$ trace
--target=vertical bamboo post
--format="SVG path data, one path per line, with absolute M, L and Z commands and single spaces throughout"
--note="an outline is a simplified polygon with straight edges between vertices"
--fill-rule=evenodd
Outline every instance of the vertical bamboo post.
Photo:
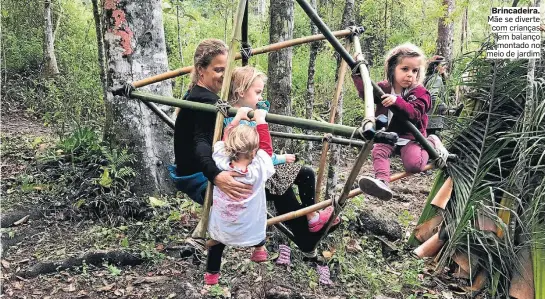
M 335 93 L 333 101 L 331 104 L 331 107 L 329 123 L 334 123 L 336 115 L 338 104 L 343 89 L 344 81 L 347 69 L 347 62 L 341 59 L 341 63 L 338 72 L 338 79 Z M 325 138 L 322 144 L 322 148 L 321 155 L 317 177 L 315 197 L 315 203 L 321 202 L 321 188 L 326 166 L 326 163 L 329 150 L 329 142 Z M 346 47 L 347 51 L 351 51 L 349 45 Z
M 238 6 L 234 24 L 234 31 L 229 46 L 229 52 L 227 62 L 227 66 L 225 70 L 221 93 L 221 99 L 227 99 L 228 97 L 232 73 L 235 66 L 235 57 L 240 48 L 239 42 L 241 39 L 241 27 L 246 4 L 246 0 L 240 0 Z M 209 182 L 207 187 L 205 199 L 203 206 L 202 217 L 194 233 L 203 239 L 206 235 L 210 211 L 212 200 L 213 190 L 213 186 L 211 182 Z M 213 144 L 220 140 L 223 128 L 223 124 L 224 116 L 218 111 L 216 119 L 213 140 Z

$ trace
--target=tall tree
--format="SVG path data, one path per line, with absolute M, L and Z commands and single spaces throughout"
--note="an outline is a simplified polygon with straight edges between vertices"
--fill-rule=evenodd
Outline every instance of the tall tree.
M 271 100 L 271 112 L 284 115 L 291 115 L 291 91 L 292 69 L 292 47 L 269 53 L 268 58 L 268 75 L 269 81 L 267 90 L 268 96 Z M 293 37 L 294 15 L 294 0 L 276 0 L 270 2 L 270 44 L 292 39 Z M 286 148 L 290 143 L 285 139 L 275 140 L 275 146 L 280 149 Z M 291 132 L 291 128 L 279 126 L 272 126 L 278 131 Z
M 44 56 L 45 70 L 45 74 L 49 76 L 58 74 L 59 72 L 56 57 L 54 50 L 54 40 L 52 20 L 51 13 L 51 0 L 45 0 L 44 3 Z
M 340 156 L 341 146 L 336 144 L 330 144 L 330 152 L 328 168 L 328 176 L 325 197 L 326 200 L 332 198 L 335 187 L 338 183 L 338 175 L 336 169 L 340 160 Z M 346 0 L 340 28 L 346 28 L 355 24 L 354 9 L 354 0 Z M 339 98 L 335 115 L 335 123 L 342 124 L 343 112 L 343 92 L 341 92 Z M 338 76 L 342 58 L 337 54 L 336 83 L 341 79 Z
M 308 119 L 312 119 L 313 115 L 315 95 L 315 83 L 314 83 L 316 59 L 321 43 L 318 41 L 310 43 L 310 49 L 308 71 L 307 87 L 306 100 L 306 106 L 305 117 Z M 312 155 L 313 143 L 311 142 L 307 142 L 305 152 L 306 156 L 305 158 L 309 162 L 313 161 Z M 314 35 L 319 34 L 319 31 L 316 25 L 311 21 L 310 22 L 311 34 Z M 316 0 L 311 0 L 311 6 L 318 12 Z
M 168 70 L 168 65 L 163 24 L 161 0 L 103 0 L 103 22 L 105 26 L 105 48 L 108 59 L 108 86 L 115 89 L 123 86 L 125 82 L 136 81 Z M 111 131 L 108 135 L 110 141 L 130 148 L 138 156 L 135 168 L 139 174 L 135 190 L 138 194 L 170 191 L 172 187 L 169 181 L 166 166 L 171 159 L 171 141 L 168 135 L 170 129 L 143 104 L 137 100 L 114 96 L 109 92 L 107 98 L 107 104 L 112 116 L 112 122 Z M 166 96 L 172 96 L 171 83 L 166 81 L 142 88 L 147 91 Z
M 99 69 L 100 79 L 102 87 L 103 95 L 104 102 L 106 102 L 107 94 L 107 86 L 106 70 L 106 66 L 104 50 L 104 44 L 103 29 L 101 17 L 100 13 L 99 8 L 98 0 L 92 0 L 93 11 L 93 15 L 95 23 L 95 27 L 97 43 L 98 57 Z M 104 132 L 107 132 L 109 130 L 105 128 Z
M 455 5 L 453 0 L 443 0 L 443 7 L 446 8 L 445 14 L 439 18 L 438 23 L 438 34 L 436 46 L 437 50 L 437 54 L 444 56 L 449 63 L 452 61 L 453 54 L 452 50 L 454 31 L 454 24 L 451 19 L 454 9 Z

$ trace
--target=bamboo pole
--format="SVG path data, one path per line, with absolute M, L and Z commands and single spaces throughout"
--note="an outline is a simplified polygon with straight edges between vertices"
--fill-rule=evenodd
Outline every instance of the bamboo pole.
M 335 119 L 337 111 L 338 103 L 342 92 L 347 69 L 347 64 L 345 60 L 341 60 L 341 63 L 338 72 L 338 80 L 334 97 L 331 107 L 329 123 L 335 123 Z M 315 202 L 317 203 L 321 201 L 321 188 L 326 166 L 327 159 L 329 150 L 329 141 L 326 139 L 324 139 L 322 145 L 321 157 L 320 159 L 317 177 L 315 195 Z M 347 45 L 347 49 L 349 52 L 349 48 Z
M 326 39 L 321 33 L 317 35 L 308 36 L 295 39 L 272 44 L 258 48 L 252 50 L 252 55 L 257 55 L 279 50 L 281 49 L 298 45 Z M 131 84 L 136 88 L 141 87 L 169 79 L 189 73 L 193 70 L 193 66 L 187 66 L 174 70 L 173 70 L 134 82 Z M 341 37 L 350 35 L 351 31 L 347 29 L 333 32 L 332 34 L 337 37 Z M 235 60 L 239 60 L 243 57 L 239 52 L 235 56 Z
M 242 22 L 247 0 L 240 0 L 238 6 L 234 24 L 234 30 L 230 44 L 230 48 L 227 60 L 227 66 L 224 74 L 224 78 L 222 86 L 221 95 L 221 99 L 227 99 L 229 92 L 232 74 L 235 66 L 234 62 L 236 54 L 234 50 L 239 48 L 237 46 L 241 38 L 241 32 Z M 203 206 L 203 212 L 202 217 L 195 231 L 201 238 L 205 238 L 208 225 L 209 215 L 212 202 L 213 190 L 213 185 L 210 181 L 207 187 L 206 194 Z M 213 140 L 213 144 L 220 140 L 222 133 L 224 116 L 218 110 L 216 118 Z
M 270 123 L 279 124 L 328 133 L 350 138 L 362 138 L 359 128 L 336 124 L 331 124 L 313 120 L 302 119 L 294 117 L 268 113 L 265 120 Z M 167 97 L 139 91 L 132 91 L 127 97 L 138 99 L 144 101 L 152 102 L 183 108 L 215 113 L 217 109 L 215 105 L 201 103 L 181 100 L 170 97 Z M 230 108 L 227 115 L 232 116 L 236 115 L 237 109 L 235 108 Z M 249 112 L 248 116 L 253 118 L 253 112 Z

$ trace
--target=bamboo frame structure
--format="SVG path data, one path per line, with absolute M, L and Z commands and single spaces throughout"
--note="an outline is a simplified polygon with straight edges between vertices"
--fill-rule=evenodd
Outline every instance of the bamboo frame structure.
M 331 104 L 331 109 L 330 114 L 329 123 L 335 123 L 335 119 L 338 105 L 342 92 L 347 69 L 347 64 L 345 60 L 341 60 L 340 66 L 338 72 L 338 80 L 333 101 Z M 315 202 L 317 203 L 321 201 L 321 188 L 326 166 L 327 159 L 329 150 L 329 142 L 327 139 L 323 139 L 322 148 L 318 171 L 316 184 L 315 191 Z
M 346 199 L 362 194 L 350 189 L 360 170 L 369 155 L 374 142 L 375 131 L 374 114 L 374 102 L 373 97 L 385 94 L 370 78 L 367 68 L 363 63 L 357 63 L 340 43 L 336 37 L 351 35 L 356 51 L 362 52 L 356 32 L 363 32 L 362 28 L 332 32 L 305 0 L 296 0 L 305 12 L 323 34 L 286 41 L 255 49 L 251 54 L 260 54 L 304 43 L 327 39 L 351 69 L 358 67 L 364 83 L 365 118 L 361 128 L 357 128 L 273 114 L 267 114 L 267 122 L 326 132 L 350 138 L 355 137 L 368 140 L 363 145 L 345 184 L 342 192 L 337 200 L 328 200 L 303 209 L 268 219 L 267 224 L 269 225 L 292 219 L 331 205 L 335 207 L 334 212 L 323 229 L 321 236 L 314 245 L 315 249 L 322 238 L 326 236 L 334 220 L 339 214 L 346 203 Z M 217 113 L 216 123 L 214 135 L 214 142 L 220 138 L 223 120 L 223 116 L 219 113 L 214 105 L 210 105 L 186 101 L 180 101 L 170 97 L 165 97 L 137 91 L 130 90 L 126 96 L 139 99 L 143 101 L 166 122 L 170 125 L 173 121 L 152 103 L 159 103 L 182 108 L 195 109 Z M 234 61 L 243 57 L 242 53 L 235 53 L 235 46 L 241 39 L 247 42 L 247 0 L 240 0 L 235 21 L 235 30 L 231 41 L 225 80 L 222 86 L 222 98 L 227 98 L 227 94 Z M 131 83 L 133 87 L 137 88 L 192 72 L 193 66 L 188 66 Z M 195 232 L 202 237 L 206 234 L 212 191 L 212 184 L 208 184 L 203 212 L 203 216 Z M 438 155 L 431 145 L 414 125 L 405 119 L 405 124 L 418 141 L 429 154 L 431 159 L 437 159 Z M 282 231 L 293 239 L 293 235 L 285 226 L 280 226 Z M 230 108 L 227 114 L 231 116 L 236 114 L 236 109 Z M 400 174 L 398 179 L 408 176 L 408 174 Z M 241 30 L 245 31 L 245 37 L 241 37 Z M 400 112 L 392 109 L 395 114 Z M 251 111 L 249 117 L 254 116 Z
M 255 55 L 267 53 L 285 48 L 307 43 L 323 40 L 327 38 L 322 34 L 313 35 L 276 43 L 257 48 L 252 50 L 252 55 Z M 193 69 L 193 66 L 186 66 L 181 68 L 180 68 L 133 82 L 132 85 L 136 88 L 138 88 L 169 79 L 179 76 L 191 73 Z M 351 30 L 346 29 L 333 32 L 331 33 L 337 37 L 343 37 L 352 34 Z M 236 61 L 242 59 L 242 55 L 238 52 L 235 57 Z

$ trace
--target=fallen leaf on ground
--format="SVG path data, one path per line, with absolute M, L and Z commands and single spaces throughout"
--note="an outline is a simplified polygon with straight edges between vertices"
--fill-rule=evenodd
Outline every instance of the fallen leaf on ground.
M 7 269 L 11 268 L 10 267 L 10 263 L 7 261 L 2 259 L 1 262 L 2 266 Z
M 109 284 L 97 289 L 97 291 L 110 291 L 115 285 L 115 283 L 111 283 L 113 284 Z
M 20 282 L 15 282 L 13 286 L 15 289 L 21 290 L 23 288 L 23 284 Z

